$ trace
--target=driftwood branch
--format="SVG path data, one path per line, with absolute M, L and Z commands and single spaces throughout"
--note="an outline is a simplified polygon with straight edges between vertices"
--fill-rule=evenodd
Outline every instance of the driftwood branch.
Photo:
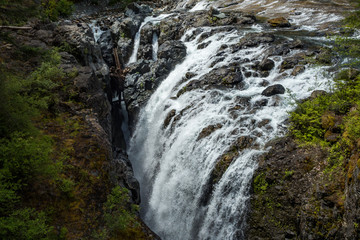
M 5 29 L 20 30 L 29 30 L 33 28 L 31 27 L 24 27 L 10 26 L 0 26 L 0 29 Z
M 116 68 L 119 72 L 119 69 L 121 71 L 122 70 L 121 67 L 118 55 L 116 48 L 114 48 L 113 51 L 114 58 L 115 58 Z

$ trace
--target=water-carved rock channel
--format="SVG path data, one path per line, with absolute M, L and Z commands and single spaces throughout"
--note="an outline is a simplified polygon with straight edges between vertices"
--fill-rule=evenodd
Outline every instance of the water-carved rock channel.
M 293 108 L 294 100 L 308 98 L 314 90 L 327 90 L 330 77 L 324 76 L 325 68 L 311 66 L 307 60 L 314 58 L 325 61 L 320 47 L 331 45 L 331 41 L 324 37 L 324 33 L 333 27 L 332 23 L 341 19 L 340 11 L 336 11 L 331 3 L 319 7 L 315 1 L 314 6 L 296 1 L 229 1 L 178 1 L 157 12 L 146 7 L 137 5 L 128 10 L 127 15 L 111 24 L 111 32 L 116 35 L 117 49 L 122 64 L 127 67 L 123 95 L 129 116 L 131 135 L 127 151 L 141 190 L 141 215 L 145 223 L 163 239 L 244 239 L 251 180 L 259 156 L 268 150 L 265 146 L 267 142 L 286 133 L 288 114 Z M 269 24 L 265 18 L 278 18 Z M 112 90 L 115 97 L 118 91 Z

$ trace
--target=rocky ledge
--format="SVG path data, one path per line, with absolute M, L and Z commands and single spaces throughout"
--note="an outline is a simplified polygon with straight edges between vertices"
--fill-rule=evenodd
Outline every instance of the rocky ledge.
M 267 145 L 272 149 L 260 158 L 259 166 L 254 175 L 248 222 L 247 239 L 358 239 L 360 235 L 359 229 L 357 225 L 359 213 L 359 203 L 358 190 L 360 186 L 359 174 L 360 166 L 358 160 L 359 154 L 355 147 L 349 157 L 343 160 L 342 168 L 334 168 L 328 160 L 328 150 L 319 146 L 301 146 L 291 137 L 285 137 L 272 141 Z

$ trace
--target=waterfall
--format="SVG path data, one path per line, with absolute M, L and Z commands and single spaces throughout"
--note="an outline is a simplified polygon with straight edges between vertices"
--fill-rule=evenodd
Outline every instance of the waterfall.
M 141 25 L 140 25 L 139 29 L 136 34 L 134 40 L 134 46 L 132 54 L 128 62 L 128 65 L 137 61 L 137 56 L 140 44 L 141 32 L 142 29 L 148 22 L 157 23 L 171 15 L 173 14 L 162 14 L 156 17 L 150 16 L 145 18 Z
M 321 69 L 308 67 L 302 74 L 280 78 L 279 67 L 283 57 L 270 57 L 276 64 L 267 77 L 249 76 L 244 81 L 244 88 L 240 90 L 232 88 L 222 89 L 200 89 L 188 91 L 177 97 L 178 92 L 185 87 L 189 81 L 200 78 L 214 69 L 222 66 L 226 67 L 234 63 L 244 62 L 242 67 L 252 71 L 246 62 L 264 59 L 266 50 L 265 45 L 234 51 L 230 47 L 223 49 L 224 45 L 231 46 L 237 43 L 248 31 L 259 31 L 258 26 L 242 31 L 220 31 L 199 41 L 201 34 L 215 29 L 207 26 L 194 38 L 188 37 L 196 34 L 196 29 L 189 29 L 181 39 L 187 47 L 187 56 L 183 62 L 177 66 L 161 84 L 141 111 L 136 129 L 130 143 L 129 155 L 134 166 L 135 174 L 141 185 L 142 205 L 142 216 L 146 223 L 163 239 L 242 239 L 245 220 L 246 203 L 249 198 L 249 182 L 256 167 L 256 157 L 265 151 L 264 146 L 266 142 L 285 133 L 288 111 L 293 109 L 292 98 L 303 98 L 309 96 L 312 90 L 326 87 L 327 78 L 321 75 Z M 250 147 L 239 152 L 238 155 L 218 181 L 204 203 L 204 193 L 209 183 L 210 176 L 219 159 L 238 138 L 247 137 L 254 139 Z M 271 84 L 279 83 L 289 90 L 286 94 L 269 97 L 260 95 L 264 88 L 261 84 L 265 80 Z M 218 124 L 222 126 L 205 137 L 199 138 L 200 133 L 206 128 Z M 165 127 L 164 122 L 172 111 L 175 115 Z M 195 75 L 184 82 L 184 77 L 188 71 Z M 205 48 L 198 47 L 201 43 L 207 43 Z M 296 50 L 291 54 L 297 54 Z
M 158 35 L 155 33 L 153 33 L 152 46 L 152 59 L 155 61 L 157 61 L 158 44 Z

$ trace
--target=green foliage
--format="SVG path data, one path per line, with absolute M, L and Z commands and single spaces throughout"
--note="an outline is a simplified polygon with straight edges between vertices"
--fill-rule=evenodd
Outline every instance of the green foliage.
M 13 212 L 9 217 L 0 217 L 0 239 L 17 240 L 36 240 L 43 239 L 41 240 L 49 239 L 47 236 L 52 229 L 52 227 L 49 227 L 46 222 L 46 215 L 42 212 L 37 212 L 33 209 L 28 208 L 24 208 Z
M 59 17 L 63 17 L 68 16 L 72 13 L 73 9 L 73 2 L 66 0 L 42 0 L 43 14 L 51 20 L 56 21 Z
M 299 103 L 297 108 L 294 112 L 290 113 L 291 127 L 290 129 L 292 134 L 298 139 L 304 142 L 311 143 L 324 143 L 324 135 L 326 130 L 322 125 L 322 116 L 324 116 L 325 112 L 330 111 L 340 115 L 349 114 L 350 108 L 360 102 L 360 75 L 352 76 L 350 68 L 339 73 L 337 77 L 334 80 L 335 84 L 332 93 L 320 96 L 312 100 L 307 100 L 303 103 Z M 353 119 L 347 121 L 355 123 L 359 120 Z
M 345 24 L 342 36 L 338 36 L 335 41 L 337 45 L 334 49 L 336 51 L 345 58 L 347 58 L 347 63 L 344 65 L 351 66 L 355 66 L 359 67 L 360 61 L 359 62 L 360 50 L 360 39 L 352 37 L 354 31 L 360 29 L 360 0 L 355 0 L 357 6 L 355 11 L 349 12 L 348 16 L 344 20 L 344 24 Z
M 25 24 L 28 19 L 32 17 L 38 17 L 39 15 L 39 3 L 35 0 L 10 0 L 12 1 L 6 0 L 0 0 L 0 25 L 21 25 Z
M 292 170 L 286 170 L 284 173 L 284 177 L 286 178 L 290 178 L 292 175 L 293 177 L 294 171 Z
M 55 50 L 48 53 L 45 62 L 28 76 L 24 78 L 21 73 L 13 73 L 9 70 L 1 66 L 0 67 L 4 74 L 0 76 L 0 156 L 0 239 L 47 239 L 48 232 L 52 229 L 47 225 L 45 214 L 29 208 L 20 208 L 24 200 L 24 193 L 32 189 L 35 183 L 41 178 L 56 179 L 60 169 L 57 163 L 53 162 L 51 155 L 53 148 L 53 144 L 52 140 L 37 129 L 34 124 L 34 119 L 39 117 L 41 112 L 47 109 L 54 97 L 53 91 L 58 85 L 64 76 L 61 69 L 59 69 L 60 59 L 60 55 Z M 38 49 L 26 48 L 19 51 L 38 54 Z M 65 190 L 69 189 L 69 183 L 63 184 Z M 45 56 L 45 53 L 40 53 Z
M 348 136 L 350 140 L 354 141 L 354 142 L 360 139 L 360 112 L 357 108 L 355 111 L 350 112 L 347 116 L 345 120 L 345 128 Z
M 28 99 L 22 94 L 23 89 L 22 87 L 23 79 L 14 75 L 4 72 L 0 76 L 0 136 L 7 136 L 16 131 L 32 131 L 34 128 L 31 122 L 32 118 L 37 115 L 38 111 L 33 107 L 29 103 Z
M 262 174 L 257 175 L 255 179 L 254 180 L 254 189 L 255 193 L 259 194 L 264 193 L 265 193 L 267 189 L 269 186 L 268 182 L 267 182 L 265 177 L 265 173 L 260 173 Z
M 328 96 L 320 96 L 313 100 L 309 100 L 299 104 L 296 110 L 290 113 L 291 127 L 290 129 L 292 134 L 298 139 L 302 141 L 309 142 L 318 142 L 322 140 L 324 136 L 325 130 L 321 126 L 321 117 L 329 105 L 329 101 Z
M 10 214 L 12 210 L 13 210 L 20 200 L 20 198 L 16 193 L 15 191 L 17 186 L 10 183 L 2 182 L 1 180 L 0 185 L 0 216 L 4 216 Z
M 53 171 L 50 166 L 51 162 L 49 155 L 52 149 L 52 145 L 50 139 L 44 136 L 32 137 L 34 136 L 29 137 L 21 133 L 16 132 L 11 135 L 9 139 L 0 139 L 0 176 L 1 182 L 6 183 L 11 182 L 18 186 L 14 189 L 20 188 L 33 180 L 35 176 L 43 174 L 51 174 Z
M 27 45 L 22 45 L 24 46 L 20 46 L 15 53 L 16 60 L 17 59 L 24 61 L 27 61 L 34 57 L 41 56 L 45 55 L 45 51 L 43 49 L 36 47 L 29 46 Z M 12 41 L 15 45 L 17 43 L 13 41 Z
M 0 76 L 0 113 L 0 136 L 9 136 L 13 132 L 33 132 L 35 128 L 33 127 L 31 119 L 39 115 L 41 109 L 47 109 L 52 102 L 56 101 L 56 97 L 52 93 L 59 83 L 60 79 L 64 77 L 63 71 L 59 68 L 60 56 L 54 49 L 48 56 L 43 64 L 27 78 L 4 71 Z
M 350 28 L 360 28 L 360 20 L 359 22 L 360 16 L 360 0 L 356 0 L 353 2 L 356 2 L 356 10 L 352 12 L 350 12 L 348 16 L 345 19 L 346 26 Z
M 137 224 L 136 221 L 136 213 L 138 209 L 138 205 L 131 204 L 129 194 L 129 189 L 118 187 L 113 188 L 112 192 L 108 196 L 107 201 L 104 205 L 104 218 L 106 225 L 107 230 L 110 236 L 115 236 L 123 233 L 129 231 L 130 228 Z M 126 209 L 132 209 L 130 211 Z
M 70 179 L 69 179 L 63 177 L 58 179 L 59 183 L 60 184 L 58 184 L 61 191 L 69 197 L 73 197 L 73 191 L 75 187 L 75 182 Z

